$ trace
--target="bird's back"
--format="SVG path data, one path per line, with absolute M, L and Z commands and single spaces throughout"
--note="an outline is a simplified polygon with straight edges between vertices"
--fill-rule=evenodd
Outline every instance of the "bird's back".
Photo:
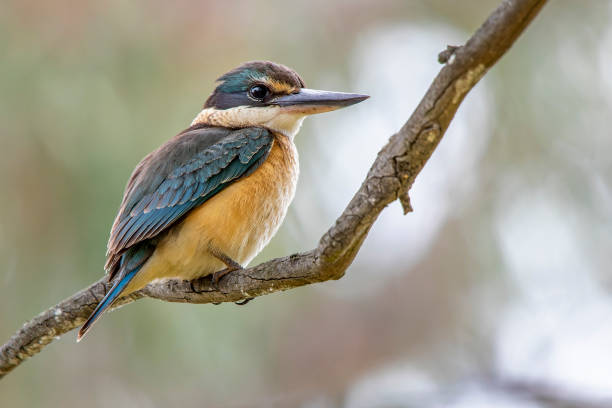
M 217 250 L 244 266 L 249 263 L 262 248 L 266 245 L 278 229 L 294 196 L 299 171 L 297 152 L 293 143 L 286 137 L 276 134 L 271 150 L 265 161 L 251 174 L 233 183 L 190 212 L 175 226 L 159 240 L 154 253 L 140 272 L 125 289 L 124 295 L 144 287 L 148 283 L 157 279 L 175 278 L 190 280 L 213 273 L 225 267 L 222 261 L 212 255 L 211 250 Z
M 264 158 L 269 149 L 264 144 L 272 144 L 272 137 L 265 129 L 257 129 L 238 131 L 228 128 L 200 125 L 194 126 L 182 132 L 145 157 L 136 167 L 127 184 L 120 209 L 112 227 L 108 245 L 106 269 L 109 271 L 111 280 L 119 268 L 120 260 L 127 249 L 138 243 L 159 236 L 182 216 L 207 199 L 206 191 L 210 191 L 209 196 L 233 181 L 232 176 L 238 176 L 252 167 L 260 165 L 246 160 L 244 166 L 236 155 L 242 152 L 235 149 L 255 140 L 256 146 L 246 145 L 246 154 L 257 153 Z M 237 164 L 237 171 L 227 176 L 227 167 Z

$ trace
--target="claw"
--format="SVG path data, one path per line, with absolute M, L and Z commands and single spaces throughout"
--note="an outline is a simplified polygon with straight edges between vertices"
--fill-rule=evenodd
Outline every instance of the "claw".
M 221 278 L 222 278 L 229 273 L 237 269 L 226 268 L 219 271 L 214 272 L 212 275 L 212 284 L 216 287 L 214 288 L 218 288 L 218 284 Z
M 209 249 L 210 253 L 225 264 L 227 268 L 217 271 L 212 274 L 212 283 L 214 287 L 218 289 L 218 284 L 221 279 L 222 278 L 229 273 L 234 271 L 244 269 L 241 265 L 225 254 L 216 249 L 212 247 Z

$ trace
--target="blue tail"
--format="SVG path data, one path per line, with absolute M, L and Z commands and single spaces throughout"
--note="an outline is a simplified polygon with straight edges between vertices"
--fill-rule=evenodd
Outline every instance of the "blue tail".
M 77 341 L 78 343 L 107 308 L 112 304 L 114 300 L 118 298 L 126 286 L 133 278 L 141 268 L 143 266 L 141 265 L 129 272 L 122 278 L 117 281 L 97 306 L 91 315 L 78 332 Z

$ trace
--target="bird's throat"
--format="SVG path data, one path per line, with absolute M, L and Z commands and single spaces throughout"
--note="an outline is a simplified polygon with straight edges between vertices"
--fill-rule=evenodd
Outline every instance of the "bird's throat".
M 206 108 L 201 111 L 192 122 L 191 125 L 204 124 L 214 126 L 219 126 L 233 128 L 256 127 L 263 127 L 275 132 L 280 133 L 292 140 L 298 132 L 306 115 L 299 112 L 292 111 L 276 106 L 258 107 L 240 106 L 223 110 L 212 108 Z

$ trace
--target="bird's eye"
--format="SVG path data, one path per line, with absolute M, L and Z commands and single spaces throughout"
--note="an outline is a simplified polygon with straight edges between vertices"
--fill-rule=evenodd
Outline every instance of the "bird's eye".
M 262 85 L 255 85 L 250 88 L 249 87 L 248 93 L 251 98 L 255 100 L 262 101 L 269 93 L 269 89 L 266 87 Z

